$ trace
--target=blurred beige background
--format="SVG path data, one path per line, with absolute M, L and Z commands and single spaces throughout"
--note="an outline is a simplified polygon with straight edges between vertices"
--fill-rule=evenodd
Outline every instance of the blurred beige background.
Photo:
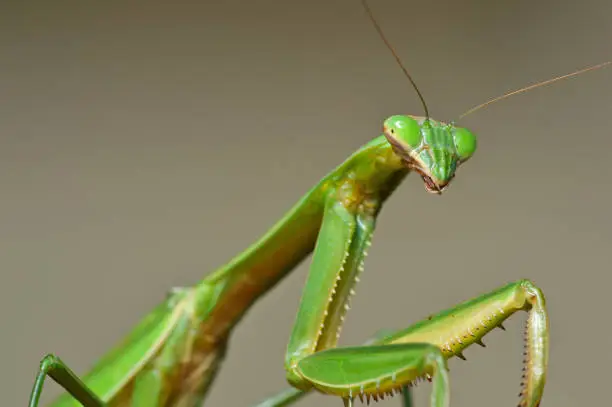
M 422 112 L 416 96 L 373 29 L 357 0 L 309 1 L 211 1 L 87 2 L 58 0 L 51 2 L 5 2 L 0 13 L 0 186 L 0 297 L 2 318 L 0 392 L 3 406 L 25 406 L 41 356 L 54 351 L 82 373 L 175 286 L 192 284 L 255 240 L 324 174 L 379 131 L 386 115 Z M 612 356 L 609 317 L 611 220 L 610 161 L 612 142 L 612 69 L 592 73 L 500 102 L 461 121 L 480 136 L 479 151 L 442 198 L 426 194 L 420 179 L 410 176 L 384 208 L 360 287 L 340 343 L 356 345 L 380 328 L 401 328 L 425 316 L 518 278 L 531 277 L 545 292 L 550 310 L 552 342 L 549 379 L 542 406 L 604 405 Z M 371 0 L 373 11 L 419 84 L 436 119 L 451 120 L 470 107 L 509 90 L 612 58 L 609 1 L 461 1 Z M 206 405 L 246 407 L 285 387 L 283 357 L 307 269 L 306 262 L 254 308 L 232 336 L 230 353 Z M 518 401 L 524 315 L 519 314 L 502 330 L 488 335 L 486 347 L 467 350 L 467 362 L 451 360 L 452 406 L 514 406 Z M 314 394 L 297 406 L 339 406 L 339 400 Z M 426 405 L 431 386 L 425 385 L 416 392 L 419 406 Z M 48 402 L 61 390 L 50 383 L 43 397 Z M 411 238 L 410 229 L 421 230 L 422 239 Z M 382 405 L 400 405 L 396 398 Z

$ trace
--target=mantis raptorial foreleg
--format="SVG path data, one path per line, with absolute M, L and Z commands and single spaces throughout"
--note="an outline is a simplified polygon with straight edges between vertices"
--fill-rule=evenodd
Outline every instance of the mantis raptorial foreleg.
M 481 338 L 517 311 L 524 310 L 528 311 L 525 360 L 521 406 L 534 407 L 539 405 L 546 378 L 546 368 L 548 360 L 548 321 L 544 297 L 540 290 L 528 280 L 521 280 L 436 315 L 413 326 L 381 340 L 380 345 L 327 350 L 316 353 L 301 360 L 297 366 L 297 371 L 319 391 L 348 399 L 356 397 L 369 397 L 389 393 L 424 376 L 433 377 L 432 406 L 447 406 L 448 393 L 446 371 L 441 370 L 445 359 L 454 356 L 462 357 L 462 350 L 475 343 L 481 344 Z
M 454 356 L 464 359 L 462 351 L 473 344 L 484 346 L 482 338 L 492 330 L 498 327 L 503 329 L 503 322 L 518 311 L 526 311 L 528 315 L 525 336 L 525 361 L 520 406 L 535 407 L 539 405 L 546 379 L 546 368 L 548 361 L 548 319 L 544 295 L 530 280 L 520 280 L 427 318 L 403 330 L 377 337 L 362 346 L 329 349 L 318 352 L 301 359 L 296 366 L 296 371 L 305 382 L 300 386 L 305 390 L 289 389 L 261 403 L 256 407 L 275 407 L 288 405 L 302 397 L 311 389 L 343 398 L 348 405 L 357 397 L 362 401 L 378 400 L 411 387 L 425 377 L 433 382 L 431 406 L 448 406 L 449 381 L 446 369 L 446 360 Z M 410 392 L 404 392 L 404 405 L 412 404 Z
M 301 399 L 305 396 L 312 393 L 312 389 L 308 390 L 301 390 L 294 387 L 289 387 L 267 398 L 253 407 L 283 407 L 288 406 Z M 378 331 L 375 335 L 363 343 L 364 346 L 378 344 L 383 339 L 394 334 L 396 331 L 388 329 Z M 403 407 L 413 407 L 412 391 L 410 386 L 404 386 L 401 392 L 402 394 L 402 401 Z

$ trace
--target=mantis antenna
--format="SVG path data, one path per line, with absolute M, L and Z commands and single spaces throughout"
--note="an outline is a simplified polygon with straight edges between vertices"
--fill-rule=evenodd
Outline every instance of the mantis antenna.
M 428 120 L 429 118 L 429 111 L 423 96 L 422 95 L 415 82 L 401 61 L 394 49 L 386 38 L 376 20 L 366 0 L 362 0 L 362 4 L 375 28 L 378 31 L 379 35 L 387 47 L 391 52 L 396 60 L 396 61 L 416 91 L 424 109 L 425 115 Z
M 538 87 L 544 86 L 560 80 L 566 79 L 589 71 L 598 69 L 602 68 L 612 63 L 612 61 L 608 61 L 596 65 L 581 69 L 577 71 L 547 80 L 512 91 L 505 94 L 489 100 L 470 109 L 458 117 L 461 119 L 468 115 L 489 105 L 508 97 L 534 89 Z

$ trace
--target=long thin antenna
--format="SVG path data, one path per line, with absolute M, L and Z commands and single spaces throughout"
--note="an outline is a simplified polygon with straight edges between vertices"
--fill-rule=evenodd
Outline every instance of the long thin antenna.
M 429 118 L 429 112 L 425 100 L 417 86 L 415 82 L 402 63 L 399 57 L 389 42 L 386 38 L 376 20 L 366 0 L 362 0 L 362 4 L 368 14 L 369 17 L 377 31 L 378 31 L 379 35 L 384 42 L 395 58 L 398 64 L 403 71 L 405 75 L 409 80 L 416 91 L 420 99 L 424 109 L 426 118 L 430 119 Z
M 560 80 L 566 79 L 589 71 L 601 68 L 607 65 L 612 64 L 612 61 L 608 61 L 596 65 L 581 69 L 577 71 L 564 75 L 560 76 L 544 81 L 515 90 L 498 97 L 492 99 L 486 102 L 476 106 L 470 109 L 458 117 L 461 119 L 470 114 L 484 107 L 508 97 L 534 89 L 538 87 L 544 86 Z

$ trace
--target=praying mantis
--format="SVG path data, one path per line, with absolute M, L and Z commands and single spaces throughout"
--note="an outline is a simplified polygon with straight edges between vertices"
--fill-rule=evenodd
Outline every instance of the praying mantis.
M 31 402 L 35 406 L 46 372 L 70 393 L 60 398 L 54 406 L 76 405 L 78 401 L 87 406 L 108 405 L 187 406 L 199 404 L 203 400 L 223 360 L 229 335 L 246 311 L 308 254 L 313 253 L 312 263 L 287 353 L 288 380 L 296 388 L 281 395 L 288 399 L 315 390 L 339 397 L 349 405 L 356 398 L 378 398 L 401 389 L 420 378 L 429 378 L 433 381 L 432 406 L 448 405 L 450 391 L 445 359 L 462 356 L 461 352 L 520 309 L 528 312 L 527 349 L 529 353 L 522 402 L 532 407 L 539 403 L 545 383 L 548 352 L 547 315 L 543 293 L 530 281 L 518 281 L 401 331 L 374 339 L 364 347 L 336 348 L 337 336 L 353 289 L 352 284 L 358 280 L 379 212 L 383 204 L 409 173 L 419 173 L 428 192 L 439 194 L 449 185 L 458 168 L 472 157 L 476 148 L 476 138 L 469 130 L 431 119 L 425 106 L 425 117 L 393 115 L 384 124 L 383 134 L 358 150 L 314 187 L 268 232 L 251 247 L 195 286 L 174 292 L 136 328 L 124 344 L 106 357 L 81 381 L 55 356 L 44 358 Z

